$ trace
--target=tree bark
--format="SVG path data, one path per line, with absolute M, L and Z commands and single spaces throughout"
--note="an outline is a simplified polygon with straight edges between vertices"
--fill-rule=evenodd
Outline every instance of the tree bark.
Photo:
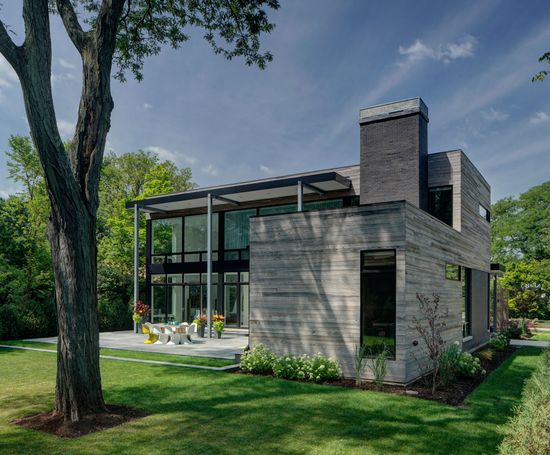
M 103 412 L 105 408 L 102 392 L 99 362 L 99 344 L 97 302 L 97 269 L 96 218 L 100 169 L 113 106 L 110 89 L 111 66 L 116 40 L 117 26 L 125 0 L 103 0 L 94 29 L 86 33 L 82 31 L 70 0 L 57 0 L 58 9 L 68 34 L 82 56 L 83 68 L 83 86 L 75 135 L 67 155 L 57 127 L 51 88 L 51 46 L 48 5 L 48 0 L 24 0 L 23 11 L 25 26 L 25 40 L 22 46 L 15 46 L 9 37 L 4 26 L 0 22 L 0 51 L 15 69 L 21 83 L 30 131 L 42 165 L 51 206 L 51 214 L 47 234 L 51 246 L 56 296 L 59 337 L 58 346 L 55 410 L 63 414 L 66 420 L 78 421 L 87 415 Z

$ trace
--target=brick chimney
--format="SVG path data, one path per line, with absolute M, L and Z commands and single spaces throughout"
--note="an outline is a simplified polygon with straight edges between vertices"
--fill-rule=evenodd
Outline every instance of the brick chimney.
M 428 109 L 420 97 L 384 104 L 362 109 L 360 115 L 360 203 L 365 204 L 405 200 L 426 211 L 428 207 L 428 189 L 427 185 L 428 173 L 427 140 Z

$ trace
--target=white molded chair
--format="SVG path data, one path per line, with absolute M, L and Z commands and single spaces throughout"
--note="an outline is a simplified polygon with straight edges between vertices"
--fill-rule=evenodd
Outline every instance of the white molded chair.
M 191 340 L 191 335 L 195 334 L 197 331 L 197 324 L 195 323 L 193 323 L 189 325 L 187 329 L 186 337 L 189 343 L 193 343 L 192 338 Z

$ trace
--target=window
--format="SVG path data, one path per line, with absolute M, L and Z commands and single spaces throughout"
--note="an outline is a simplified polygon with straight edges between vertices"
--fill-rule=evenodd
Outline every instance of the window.
M 395 359 L 396 329 L 396 269 L 395 250 L 375 250 L 371 251 L 362 251 L 361 256 L 361 344 L 368 347 L 369 355 L 375 355 L 385 348 L 390 352 L 391 357 Z
M 452 197 L 452 186 L 445 186 L 443 187 L 434 187 L 429 189 L 429 206 L 428 210 L 430 214 L 452 227 L 453 210 Z
M 483 205 L 479 204 L 479 213 L 486 221 L 490 222 L 490 211 L 486 208 Z
M 249 304 L 249 272 L 226 272 L 224 275 L 224 312 L 226 324 L 230 326 L 248 327 L 249 321 L 249 313 L 250 309 Z
M 184 219 L 184 262 L 197 262 L 206 261 L 207 239 L 207 214 L 201 214 L 197 215 L 187 216 Z M 212 214 L 212 250 L 216 252 L 218 243 L 218 213 Z M 217 253 L 213 253 L 213 260 L 217 260 Z
M 460 270 L 461 270 L 459 266 L 455 264 L 447 263 L 445 265 L 445 275 L 446 279 L 458 281 L 460 281 L 461 277 Z
M 227 250 L 240 250 L 247 249 L 249 245 L 249 218 L 256 215 L 256 209 L 245 209 L 247 210 L 230 211 L 225 213 L 224 240 L 224 248 Z M 233 260 L 238 259 L 239 251 L 229 251 L 225 253 L 225 260 Z M 241 254 L 241 259 L 249 259 L 246 257 Z
M 153 255 L 158 254 L 181 253 L 182 249 L 182 218 L 170 218 L 166 219 L 156 219 L 152 221 L 152 250 L 151 252 Z M 167 262 L 181 262 L 181 258 L 175 257 L 180 255 L 174 255 L 173 254 L 171 258 L 167 258 Z
M 461 274 L 462 289 L 463 307 L 462 315 L 463 331 L 463 337 L 465 338 L 471 336 L 472 332 L 471 305 L 471 286 L 472 270 L 469 268 L 462 267 Z
M 306 202 L 304 204 L 304 211 L 320 210 L 324 209 L 335 208 L 339 208 L 343 207 L 343 199 L 333 199 L 331 200 L 325 200 Z
M 278 214 L 289 213 L 297 211 L 297 204 L 285 204 L 287 205 L 282 205 L 266 207 L 261 207 L 259 210 L 259 215 L 261 216 L 265 215 Z

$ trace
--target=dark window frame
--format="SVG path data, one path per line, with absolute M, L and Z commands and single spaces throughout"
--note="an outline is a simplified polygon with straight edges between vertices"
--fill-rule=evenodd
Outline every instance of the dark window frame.
M 433 216 L 449 226 L 453 227 L 453 215 L 454 211 L 453 198 L 453 185 L 443 185 L 439 186 L 429 187 L 428 192 L 428 212 Z M 440 198 L 444 191 L 449 194 L 448 202 L 450 207 L 447 210 L 450 212 L 445 215 L 443 211 L 442 207 L 436 206 L 436 193 L 440 193 Z
M 372 253 L 393 252 L 394 263 L 391 269 L 394 273 L 394 319 L 393 350 L 387 358 L 390 360 L 395 360 L 397 351 L 397 249 L 369 249 L 369 250 L 360 250 L 360 276 L 361 274 L 360 283 L 360 336 L 359 345 L 363 347 L 364 341 L 364 316 L 363 289 L 363 284 L 364 276 L 369 273 L 364 270 L 364 261 L 365 253 Z M 367 354 L 367 357 L 372 358 L 375 354 Z M 371 271 L 370 273 L 380 273 L 382 272 Z M 391 270 L 388 267 L 386 271 Z
M 472 268 L 462 267 L 461 273 L 462 295 L 462 301 L 464 314 L 463 329 L 463 338 L 467 338 L 472 336 Z

